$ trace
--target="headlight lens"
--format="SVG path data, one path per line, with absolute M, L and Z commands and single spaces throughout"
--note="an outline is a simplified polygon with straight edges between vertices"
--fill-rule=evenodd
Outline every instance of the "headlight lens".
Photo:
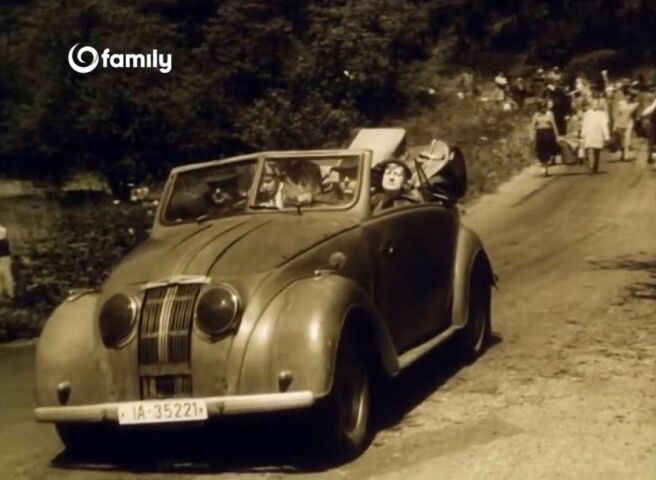
M 102 339 L 105 346 L 109 348 L 117 348 L 123 345 L 129 339 L 136 321 L 138 312 L 138 306 L 136 300 L 120 293 L 109 298 L 104 304 L 101 309 L 99 319 L 99 326 Z
M 228 331 L 235 326 L 240 310 L 240 304 L 239 297 L 236 291 L 230 287 L 226 286 L 221 286 L 207 291 L 203 294 L 198 303 L 197 310 L 197 325 L 204 333 L 214 336 L 222 334 Z

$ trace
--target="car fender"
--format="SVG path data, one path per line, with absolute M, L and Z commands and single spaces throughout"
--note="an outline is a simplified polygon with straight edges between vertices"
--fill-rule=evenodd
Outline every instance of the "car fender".
M 102 356 L 105 351 L 94 328 L 95 308 L 100 295 L 96 293 L 86 293 L 66 300 L 54 310 L 45 325 L 36 348 L 35 371 L 35 393 L 38 406 L 78 405 L 106 401 L 108 397 L 109 384 L 106 380 L 110 377 L 108 363 Z M 71 391 L 66 395 L 58 395 L 56 387 L 67 383 Z
M 362 329 L 373 340 L 362 347 L 368 348 L 385 373 L 395 375 L 399 369 L 396 353 L 387 330 L 364 290 L 351 280 L 336 274 L 329 274 L 299 280 L 289 285 L 274 298 L 260 318 L 249 340 L 243 359 L 238 390 L 240 394 L 309 390 L 317 397 L 325 396 L 331 391 L 333 370 L 342 329 L 346 321 L 358 321 Z M 278 380 L 282 372 L 291 377 L 291 382 L 286 386 Z
M 452 325 L 457 326 L 463 326 L 467 323 L 468 313 L 470 281 L 475 267 L 483 269 L 481 273 L 491 286 L 496 284 L 494 275 L 490 260 L 479 237 L 471 230 L 461 225 L 458 237 L 454 273 L 454 293 L 452 313 Z

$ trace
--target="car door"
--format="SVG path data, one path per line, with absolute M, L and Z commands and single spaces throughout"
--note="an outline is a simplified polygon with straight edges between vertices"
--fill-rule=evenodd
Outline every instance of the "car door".
M 420 204 L 392 208 L 376 214 L 363 225 L 371 257 L 372 271 L 373 298 L 391 333 L 396 349 L 400 353 L 426 340 L 448 326 L 452 286 L 453 263 L 458 221 L 458 216 L 455 210 L 436 204 Z

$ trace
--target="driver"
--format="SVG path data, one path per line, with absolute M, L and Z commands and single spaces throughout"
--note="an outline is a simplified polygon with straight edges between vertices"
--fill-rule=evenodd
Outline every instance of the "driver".
M 389 159 L 375 166 L 375 169 L 382 169 L 382 176 L 380 184 L 380 191 L 372 196 L 373 211 L 375 212 L 392 207 L 416 203 L 420 201 L 416 191 L 409 184 L 412 172 L 406 164 L 400 160 L 394 159 Z
M 283 207 L 293 205 L 311 205 L 321 192 L 321 185 L 322 179 L 320 167 L 311 161 L 300 159 L 298 160 L 289 160 L 284 162 L 283 181 L 280 190 L 280 203 Z

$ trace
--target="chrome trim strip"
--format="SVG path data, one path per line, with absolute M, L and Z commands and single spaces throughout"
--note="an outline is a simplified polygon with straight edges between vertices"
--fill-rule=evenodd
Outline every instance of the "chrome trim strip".
M 149 282 L 145 284 L 140 288 L 143 290 L 147 290 L 153 288 L 161 287 L 165 287 L 171 285 L 198 284 L 211 284 L 211 278 L 207 276 L 195 275 L 177 275 L 166 279 L 158 280 Z
M 100 289 L 96 288 L 81 288 L 79 289 L 70 289 L 67 296 L 64 301 L 67 302 L 71 302 L 76 300 L 86 295 L 100 292 Z
M 448 329 L 422 344 L 419 345 L 405 352 L 399 357 L 398 361 L 400 369 L 402 370 L 410 366 L 416 361 L 447 340 L 457 331 L 462 327 L 452 325 Z
M 206 402 L 209 416 L 234 415 L 247 413 L 270 412 L 285 410 L 306 408 L 314 404 L 316 399 L 314 394 L 310 391 L 300 391 L 296 392 L 226 396 L 198 398 Z M 37 422 L 76 422 L 95 423 L 105 421 L 118 422 L 118 410 L 119 402 L 77 406 L 39 407 L 34 410 L 34 416 Z

